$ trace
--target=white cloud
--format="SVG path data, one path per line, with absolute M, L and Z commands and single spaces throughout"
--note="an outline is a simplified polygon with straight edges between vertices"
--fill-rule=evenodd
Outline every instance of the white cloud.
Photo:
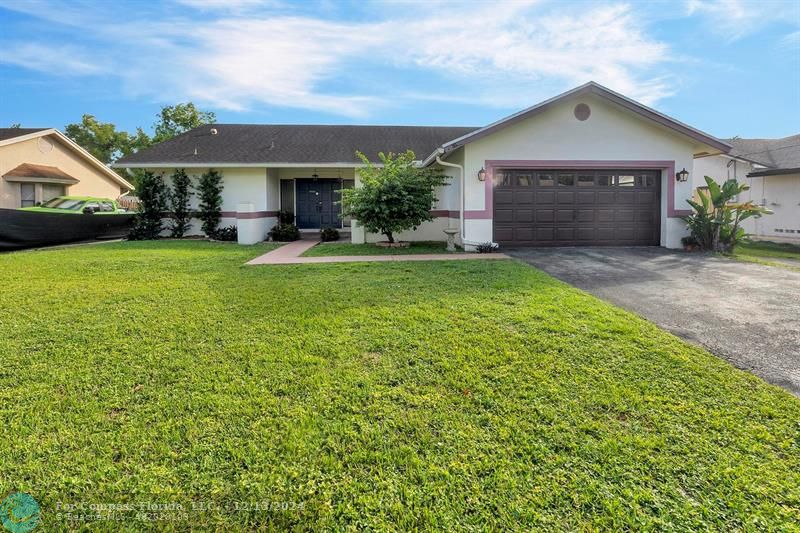
M 800 26 L 800 2 L 794 0 L 686 0 L 686 9 L 689 16 L 702 16 L 706 18 L 710 31 L 727 39 L 733 41 L 755 33 L 767 26 L 774 23 L 785 23 L 796 27 Z
M 14 65 L 28 69 L 60 76 L 87 75 L 99 74 L 102 70 L 102 66 L 95 61 L 87 58 L 88 52 L 73 47 L 55 46 L 33 43 L 7 43 L 0 47 L 0 63 Z
M 67 25 L 108 46 L 98 48 L 90 55 L 72 57 L 72 74 L 90 74 L 109 62 L 108 75 L 119 76 L 127 93 L 168 102 L 190 99 L 213 107 L 241 110 L 265 105 L 316 110 L 357 118 L 365 117 L 381 106 L 398 104 L 398 100 L 415 93 L 430 98 L 504 107 L 524 107 L 550 95 L 592 79 L 650 105 L 671 94 L 666 71 L 660 70 L 669 60 L 669 47 L 653 39 L 627 5 L 580 5 L 570 8 L 531 1 L 501 3 L 435 3 L 423 9 L 410 9 L 408 4 L 381 5 L 373 21 L 347 17 L 339 21 L 317 15 L 270 15 L 263 10 L 245 15 L 232 11 L 207 12 L 212 9 L 252 7 L 255 1 L 177 0 L 200 9 L 204 18 L 176 16 L 172 10 L 162 19 L 149 14 L 146 21 L 114 13 L 91 12 L 92 24 L 83 24 L 73 9 Z M 413 71 L 448 81 L 440 87 L 412 87 L 406 80 Z M 16 63 L 46 72 L 49 64 L 24 60 Z

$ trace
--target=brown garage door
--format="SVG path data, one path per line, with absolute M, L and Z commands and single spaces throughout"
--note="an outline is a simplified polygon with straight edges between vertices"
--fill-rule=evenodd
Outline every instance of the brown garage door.
M 540 170 L 512 169 L 495 171 L 494 208 L 494 241 L 506 246 L 658 245 L 660 233 L 660 170 Z

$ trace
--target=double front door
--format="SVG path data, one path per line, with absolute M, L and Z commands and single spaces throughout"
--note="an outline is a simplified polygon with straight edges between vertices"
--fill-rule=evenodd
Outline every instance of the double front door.
M 296 223 L 299 229 L 319 229 L 329 227 L 340 228 L 342 224 L 340 216 L 341 209 L 339 192 L 342 188 L 342 179 L 308 179 L 302 178 L 295 180 L 296 210 Z

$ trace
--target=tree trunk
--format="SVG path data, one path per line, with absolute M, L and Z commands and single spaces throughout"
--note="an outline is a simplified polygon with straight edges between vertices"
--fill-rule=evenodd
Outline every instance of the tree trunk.
M 393 243 L 395 242 L 394 239 L 392 232 L 388 232 L 384 232 L 385 237 L 386 236 L 389 243 Z

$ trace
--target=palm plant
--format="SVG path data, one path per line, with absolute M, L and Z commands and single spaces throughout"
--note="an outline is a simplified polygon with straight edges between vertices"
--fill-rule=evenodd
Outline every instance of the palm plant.
M 732 252 L 737 244 L 746 238 L 747 234 L 741 226 L 741 222 L 752 217 L 759 217 L 765 214 L 772 214 L 769 210 L 750 201 L 741 203 L 735 201 L 739 194 L 749 189 L 749 186 L 732 179 L 725 181 L 721 186 L 709 176 L 704 176 L 707 186 L 707 192 L 702 192 L 698 195 L 700 201 L 688 200 L 695 212 L 684 218 L 692 235 L 702 249 L 718 252 Z

